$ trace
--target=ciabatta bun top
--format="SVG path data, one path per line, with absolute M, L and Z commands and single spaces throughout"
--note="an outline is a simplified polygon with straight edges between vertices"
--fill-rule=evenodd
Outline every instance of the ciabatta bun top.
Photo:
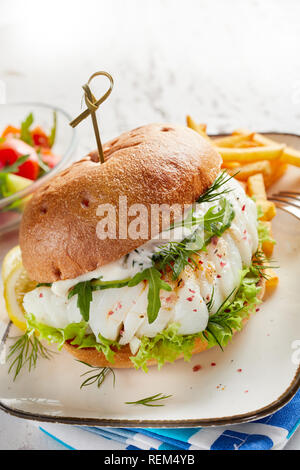
M 105 164 L 95 163 L 95 155 L 86 157 L 63 171 L 35 192 L 25 209 L 20 230 L 20 244 L 24 266 L 30 278 L 39 282 L 53 282 L 59 280 L 74 278 L 120 258 L 146 242 L 151 236 L 141 239 L 108 239 L 102 240 L 97 237 L 96 226 L 100 219 L 96 214 L 98 205 L 108 203 L 116 207 L 118 212 L 119 196 L 127 196 L 127 206 L 142 202 L 148 209 L 149 218 L 151 204 L 191 204 L 212 185 L 220 170 L 221 158 L 215 149 L 204 139 L 191 129 L 182 126 L 165 124 L 150 124 L 125 133 L 104 145 Z

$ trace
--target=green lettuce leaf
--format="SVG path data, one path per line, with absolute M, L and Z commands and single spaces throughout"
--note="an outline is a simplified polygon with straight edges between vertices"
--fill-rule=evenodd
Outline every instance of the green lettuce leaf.
M 274 244 L 276 244 L 276 242 L 271 236 L 270 232 L 269 227 L 262 222 L 263 221 L 258 220 L 258 228 L 257 226 L 258 234 L 258 238 L 260 243 L 262 243 L 266 241 L 268 241 Z
M 76 346 L 80 349 L 85 348 L 96 348 L 98 351 L 103 353 L 108 361 L 112 363 L 114 362 L 114 356 L 115 352 L 112 348 L 120 349 L 120 346 L 118 342 L 109 340 L 99 334 L 98 341 L 96 339 L 95 335 L 91 333 L 87 334 L 88 323 L 84 321 L 77 323 L 72 323 L 68 325 L 64 329 L 52 327 L 39 322 L 36 319 L 33 314 L 26 314 L 27 331 L 37 331 L 39 334 L 39 339 L 47 340 L 50 343 L 57 343 L 59 351 L 67 340 L 71 342 L 69 343 Z
M 173 323 L 164 330 L 156 335 L 154 338 L 142 337 L 141 344 L 138 353 L 130 358 L 136 368 L 137 369 L 141 368 L 146 372 L 148 371 L 147 362 L 150 359 L 154 359 L 157 361 L 159 370 L 165 362 L 174 362 L 179 355 L 183 353 L 184 360 L 188 362 L 191 358 L 196 335 L 178 335 L 177 332 L 179 328 L 179 324 Z

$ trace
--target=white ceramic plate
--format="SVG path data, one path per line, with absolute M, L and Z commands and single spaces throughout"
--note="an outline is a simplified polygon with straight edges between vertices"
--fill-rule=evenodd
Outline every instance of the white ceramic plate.
M 36 369 L 29 374 L 23 370 L 15 382 L 7 373 L 8 364 L 0 365 L 0 406 L 6 411 L 25 418 L 65 423 L 116 426 L 186 427 L 220 425 L 238 423 L 266 416 L 284 405 L 296 392 L 300 384 L 300 367 L 293 359 L 293 343 L 300 338 L 300 285 L 300 222 L 287 214 L 279 211 L 273 223 L 274 234 L 277 241 L 274 257 L 280 266 L 280 284 L 278 289 L 268 297 L 258 311 L 224 351 L 215 348 L 195 356 L 189 364 L 181 361 L 165 366 L 160 372 L 151 367 L 148 374 L 133 370 L 116 370 L 116 386 L 113 387 L 112 377 L 108 377 L 100 389 L 94 385 L 80 390 L 81 375 L 87 368 L 65 352 L 59 352 L 52 361 L 40 360 Z M 151 407 L 127 405 L 123 402 L 137 400 L 160 392 L 171 396 L 163 407 Z M 300 170 L 291 167 L 279 184 L 282 189 L 300 189 Z M 275 138 L 300 148 L 300 137 L 276 134 Z M 17 242 L 11 234 L 10 239 L 3 238 L 1 244 L 2 257 L 9 247 Z M 2 342 L 2 359 L 10 341 L 6 336 Z M 10 327 L 8 336 L 14 336 L 18 333 L 15 327 Z M 202 365 L 198 372 L 192 371 L 195 365 Z M 272 192 L 279 188 L 273 187 Z

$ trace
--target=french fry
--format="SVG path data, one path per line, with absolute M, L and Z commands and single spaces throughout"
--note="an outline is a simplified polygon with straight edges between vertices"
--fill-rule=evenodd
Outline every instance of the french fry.
M 261 209 L 263 213 L 259 220 L 268 221 L 272 220 L 276 214 L 276 210 L 275 206 L 273 202 L 267 200 L 266 190 L 265 188 L 263 176 L 260 172 L 248 178 L 247 185 L 248 193 L 250 197 L 254 196 L 256 201 L 256 205 Z
M 299 167 L 300 167 L 300 151 L 297 150 L 290 147 L 286 147 L 281 157 L 280 161 L 286 163 Z
M 253 140 L 248 140 L 250 141 L 242 141 L 234 146 L 236 147 L 234 148 L 243 148 L 258 147 L 262 146 L 262 145 L 258 143 Z
M 285 147 L 280 158 L 280 162 L 289 164 L 300 167 L 300 151 L 293 148 L 289 146 L 285 146 Z M 278 144 L 277 142 L 269 138 L 268 138 L 261 134 L 255 133 L 253 139 L 256 142 L 262 145 L 269 146 L 276 144 Z M 236 136 L 245 136 L 249 135 L 250 130 L 244 129 L 238 129 L 232 133 Z
M 222 168 L 231 169 L 237 168 L 240 167 L 240 163 L 238 162 L 229 161 L 227 162 L 223 162 L 222 164 Z
M 280 145 L 277 144 L 263 147 L 245 148 L 234 148 L 218 147 L 218 151 L 221 155 L 224 161 L 238 161 L 242 163 L 248 163 L 256 161 L 267 160 L 274 160 L 279 159 L 285 146 L 284 144 Z
M 232 135 L 240 135 L 247 134 L 251 133 L 250 130 L 243 128 L 239 128 L 235 130 L 232 133 Z
M 228 168 L 228 173 L 232 175 L 236 173 L 235 178 L 242 181 L 247 181 L 249 177 L 260 172 L 263 176 L 265 182 L 266 178 L 271 178 L 272 173 L 272 169 L 270 161 L 263 160 L 261 161 L 252 163 L 237 167 L 238 166 L 234 166 L 233 169 Z
M 278 162 L 276 161 L 272 161 L 271 163 L 270 161 L 271 167 L 271 174 L 268 176 L 264 176 L 265 185 L 267 189 L 273 184 L 280 178 L 283 176 L 286 171 L 288 167 L 287 163 Z
M 253 175 L 248 178 L 247 187 L 248 185 L 248 192 L 251 197 L 253 196 L 258 200 L 266 200 L 267 198 L 264 182 L 263 175 L 260 173 L 256 173 L 258 174 Z
M 276 208 L 273 202 L 268 200 L 261 199 L 257 199 L 256 202 L 257 207 L 261 209 L 262 213 L 262 215 L 259 220 L 265 221 L 269 221 L 273 219 L 275 217 L 276 213 Z
M 250 141 L 254 135 L 254 133 L 247 133 L 249 134 L 232 135 L 224 137 L 213 139 L 213 143 L 219 147 L 227 147 L 231 148 L 234 147 L 242 142 L 246 144 L 248 143 L 249 145 Z
M 279 280 L 278 276 L 274 271 L 272 268 L 266 268 L 268 269 L 264 270 L 264 273 L 266 277 L 266 288 L 275 288 L 278 284 Z
M 267 258 L 270 258 L 272 256 L 274 247 L 274 243 L 271 241 L 267 240 L 262 242 L 262 249 L 265 254 Z M 272 238 L 272 225 L 270 221 L 261 221 L 261 225 L 262 224 L 267 228 L 270 235 Z
M 207 135 L 206 130 L 206 125 L 204 124 L 198 124 L 190 117 L 192 116 L 187 115 L 186 120 L 187 126 L 190 128 L 194 130 L 207 140 L 211 141 L 210 137 Z

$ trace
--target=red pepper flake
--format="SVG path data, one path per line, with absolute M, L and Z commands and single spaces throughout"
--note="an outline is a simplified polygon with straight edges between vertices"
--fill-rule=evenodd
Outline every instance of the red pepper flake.
M 197 312 L 197 309 L 193 309 L 193 312 Z
M 243 232 L 243 234 L 246 234 L 247 233 L 246 228 Z
M 199 260 L 199 264 L 201 264 L 202 266 L 203 262 L 204 261 Z
M 261 308 L 256 308 L 256 312 L 258 312 L 260 309 Z
M 193 372 L 196 372 L 202 369 L 202 366 L 198 364 L 199 365 L 195 365 L 193 368 Z
M 39 296 L 41 299 L 43 297 L 43 293 L 40 293 Z
M 243 240 L 247 240 L 247 236 L 243 236 L 242 238 Z
M 122 308 L 122 304 L 119 302 L 118 301 L 116 308 L 118 310 Z
M 193 301 L 193 300 L 195 296 L 190 296 L 192 297 L 188 297 L 186 300 L 190 302 Z
M 120 336 L 123 336 L 124 332 L 123 328 L 121 331 L 120 329 Z
M 242 207 L 242 211 L 245 211 L 245 203 Z
M 216 364 L 217 363 L 213 362 L 211 364 L 212 367 L 216 366 Z
M 210 296 L 209 293 L 206 297 L 206 300 L 209 301 L 210 300 Z
M 168 296 L 166 299 L 167 302 L 170 302 L 171 300 L 171 296 Z
M 248 389 L 247 391 L 246 389 L 244 393 L 248 393 Z
M 221 260 L 220 265 L 222 268 L 227 265 L 226 264 L 226 263 L 222 261 Z
M 218 254 L 216 255 L 220 258 L 222 258 L 222 254 Z
M 216 277 L 218 278 L 221 278 L 221 275 L 219 274 L 218 273 Z
M 114 313 L 113 310 L 110 310 L 108 313 L 108 315 L 112 315 Z
M 242 372 L 242 369 L 240 368 L 236 370 L 238 371 L 236 372 Z
M 194 294 L 197 292 L 193 291 L 195 290 L 189 289 L 189 293 L 190 292 Z

